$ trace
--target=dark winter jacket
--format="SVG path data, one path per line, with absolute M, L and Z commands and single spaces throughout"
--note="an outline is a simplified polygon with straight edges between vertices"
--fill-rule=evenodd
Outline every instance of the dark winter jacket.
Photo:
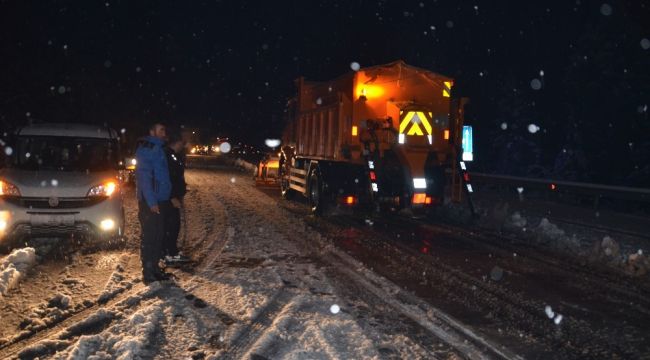
M 172 186 L 171 187 L 171 198 L 176 198 L 180 200 L 185 196 L 186 192 L 186 185 L 184 177 L 185 163 L 183 154 L 176 154 L 171 148 L 167 147 L 165 149 L 167 157 L 168 168 Z
M 139 141 L 136 153 L 136 162 L 137 164 L 135 172 L 137 185 L 137 197 L 139 201 L 145 201 L 149 207 L 154 206 L 163 201 L 169 201 L 170 199 L 172 185 L 171 184 L 166 156 L 163 147 L 163 140 L 151 136 L 147 136 Z

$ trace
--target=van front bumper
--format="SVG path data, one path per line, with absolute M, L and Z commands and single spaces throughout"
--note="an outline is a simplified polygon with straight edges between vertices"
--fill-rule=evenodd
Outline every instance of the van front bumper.
M 78 236 L 109 239 L 123 235 L 124 223 L 124 212 L 120 196 L 105 198 L 59 198 L 57 207 L 49 206 L 49 199 L 20 197 L 6 198 L 0 199 L 0 239 L 0 243 L 18 240 L 28 237 L 59 237 Z

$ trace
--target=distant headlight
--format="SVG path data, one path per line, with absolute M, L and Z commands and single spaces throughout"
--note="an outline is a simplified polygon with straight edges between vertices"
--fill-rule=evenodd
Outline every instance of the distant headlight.
M 91 197 L 100 196 L 105 196 L 110 197 L 117 189 L 117 185 L 114 181 L 110 181 L 93 187 L 89 190 L 87 197 Z
M 7 182 L 3 180 L 0 180 L 0 196 L 19 196 L 21 195 L 19 190 L 16 186 L 11 183 Z
M 135 170 L 137 164 L 137 160 L 134 158 L 130 158 L 132 159 L 127 159 L 126 164 L 126 169 L 129 170 Z

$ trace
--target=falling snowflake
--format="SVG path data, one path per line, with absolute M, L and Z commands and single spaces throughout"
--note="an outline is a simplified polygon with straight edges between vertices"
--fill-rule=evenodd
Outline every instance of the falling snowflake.
M 221 153 L 229 153 L 231 150 L 231 146 L 228 142 L 224 142 L 220 144 L 219 147 Z
M 529 124 L 528 127 L 528 131 L 533 134 L 537 133 L 540 129 L 540 127 L 535 124 Z
M 360 69 L 360 64 L 357 62 L 354 62 L 350 63 L 350 68 L 354 71 L 359 71 Z
M 554 322 L 557 325 L 559 325 L 563 319 L 563 316 L 560 314 L 559 314 L 555 317 Z
M 520 194 L 522 194 L 524 190 L 524 188 L 522 187 L 517 187 L 517 192 Z
M 7 146 L 4 151 L 7 156 L 11 156 L 13 152 L 13 149 L 11 147 Z
M 119 131 L 123 134 L 125 134 L 126 133 L 126 129 L 124 128 L 123 128 Z
M 453 28 L 454 24 L 453 21 L 449 20 L 446 23 L 447 28 Z
M 339 313 L 340 309 L 340 306 L 336 304 L 332 304 L 330 308 L 330 312 L 333 314 L 335 314 Z
M 318 105 L 322 105 L 322 98 L 320 97 L 316 99 L 316 104 Z
M 612 8 L 609 4 L 605 3 L 601 5 L 600 10 L 601 14 L 605 16 L 608 16 L 612 14 Z
M 535 90 L 540 90 L 542 86 L 542 84 L 540 80 L 536 78 L 532 80 L 530 84 L 532 89 Z
M 230 182 L 234 184 L 236 182 L 236 178 L 234 177 L 233 176 L 230 180 Z
M 51 182 L 50 182 L 53 187 L 57 187 L 58 185 L 59 184 L 57 179 L 52 179 Z
M 505 122 L 502 122 L 500 126 L 502 130 L 507 130 L 508 126 L 509 125 Z
M 66 87 L 62 85 L 58 87 L 58 93 L 60 94 L 64 94 L 66 91 Z
M 643 38 L 640 42 L 641 47 L 645 50 L 646 50 L 650 49 L 650 40 L 646 38 Z

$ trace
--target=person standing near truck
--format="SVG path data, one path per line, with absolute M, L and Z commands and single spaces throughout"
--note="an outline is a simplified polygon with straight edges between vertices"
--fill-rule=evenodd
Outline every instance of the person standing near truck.
M 165 237 L 165 218 L 170 210 L 171 183 L 166 155 L 164 149 L 164 142 L 166 135 L 166 127 L 160 123 L 153 123 L 149 130 L 149 136 L 139 139 L 136 154 L 136 160 L 138 165 L 136 169 L 137 197 L 139 208 L 139 218 L 141 226 L 141 244 L 140 253 L 143 275 L 143 282 L 147 284 L 156 281 L 169 279 L 169 275 L 159 267 L 159 263 L 163 256 L 163 244 Z
M 165 231 L 164 252 L 166 265 L 171 266 L 188 261 L 188 259 L 180 253 L 177 242 L 181 224 L 181 209 L 183 205 L 183 199 L 186 193 L 186 185 L 184 175 L 184 142 L 179 136 L 170 136 L 168 143 L 165 149 L 171 183 L 171 207 L 165 218 Z

